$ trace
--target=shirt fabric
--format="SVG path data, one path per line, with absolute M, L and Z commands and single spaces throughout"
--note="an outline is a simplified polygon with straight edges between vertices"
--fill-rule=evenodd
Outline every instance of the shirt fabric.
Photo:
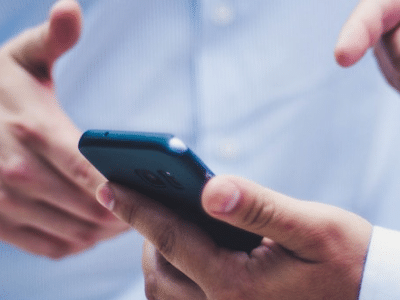
M 58 97 L 65 111 L 83 131 L 90 128 L 170 132 L 184 140 L 214 173 L 239 175 L 296 198 L 329 203 L 357 213 L 374 224 L 400 231 L 398 194 L 400 190 L 400 162 L 397 151 L 400 145 L 400 101 L 397 93 L 390 88 L 382 77 L 371 53 L 352 69 L 340 69 L 333 60 L 333 49 L 341 27 L 358 0 L 268 0 L 164 0 L 82 0 L 85 22 L 81 40 L 75 48 L 58 61 L 55 71 Z M 30 255 L 4 243 L 0 244 L 0 299 L 129 299 L 144 299 L 140 260 L 142 239 L 134 231 L 103 243 L 82 254 L 58 261 Z M 4 41 L 27 27 L 44 20 L 52 1 L 12 0 L 0 3 L 0 38 Z M 375 251 L 370 250 L 362 287 L 361 297 L 374 290 L 375 281 L 369 270 L 375 260 Z M 375 247 L 374 239 L 380 231 L 375 230 L 370 249 Z M 399 270 L 399 265 L 392 265 L 394 271 Z
M 367 261 L 365 267 L 359 300 L 373 300 L 377 299 L 394 300 L 399 299 L 400 293 L 400 241 L 400 232 L 386 229 L 376 226 L 374 229 L 370 245 Z

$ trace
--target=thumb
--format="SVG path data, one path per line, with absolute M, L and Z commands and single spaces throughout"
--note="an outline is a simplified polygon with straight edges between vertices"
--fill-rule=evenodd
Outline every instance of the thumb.
M 8 43 L 5 47 L 13 58 L 24 68 L 38 79 L 42 81 L 51 80 L 51 72 L 53 64 L 62 54 L 75 45 L 79 38 L 82 26 L 82 18 L 79 4 L 74 0 L 60 0 L 52 7 L 48 21 L 36 27 L 26 31 Z
M 365 239 L 369 239 L 371 227 L 368 222 L 354 214 L 332 206 L 324 204 L 297 200 L 281 194 L 239 177 L 229 176 L 216 176 L 207 183 L 202 193 L 202 203 L 205 211 L 213 217 L 226 222 L 232 225 L 265 237 L 271 240 L 294 253 L 300 258 L 312 261 L 318 261 L 326 259 L 332 254 L 330 250 L 335 249 L 333 243 L 341 243 L 348 239 L 360 236 L 360 244 L 365 243 Z

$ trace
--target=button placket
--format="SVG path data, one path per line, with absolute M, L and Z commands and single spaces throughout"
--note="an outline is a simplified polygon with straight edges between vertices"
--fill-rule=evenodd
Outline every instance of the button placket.
M 212 15 L 212 19 L 215 24 L 222 26 L 226 26 L 230 24 L 234 21 L 235 15 L 235 13 L 233 7 L 227 3 L 222 2 L 217 4 L 216 4 L 213 9 Z

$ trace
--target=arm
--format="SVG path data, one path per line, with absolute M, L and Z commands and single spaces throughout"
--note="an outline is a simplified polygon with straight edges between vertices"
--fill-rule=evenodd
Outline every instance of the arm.
M 32 253 L 57 258 L 84 250 L 101 240 L 115 235 L 128 228 L 125 226 L 95 201 L 95 189 L 104 179 L 81 155 L 77 148 L 80 132 L 65 114 L 57 101 L 52 74 L 52 69 L 56 59 L 74 45 L 79 37 L 82 25 L 80 9 L 75 1 L 68 0 L 58 2 L 51 11 L 49 21 L 35 28 L 28 30 L 3 46 L 0 51 L 0 128 L 2 133 L 0 139 L 0 239 Z
M 200 230 L 181 219 L 155 202 L 135 192 L 112 184 L 104 185 L 98 190 L 98 200 L 147 238 L 151 244 L 146 244 L 143 262 L 146 284 L 146 294 L 151 299 L 337 299 L 357 299 L 372 227 L 368 222 L 356 215 L 332 206 L 316 203 L 297 200 L 280 194 L 241 178 L 230 176 L 217 176 L 208 182 L 202 194 L 202 202 L 205 210 L 213 217 L 265 237 L 261 245 L 248 254 L 241 252 L 234 252 L 218 247 Z

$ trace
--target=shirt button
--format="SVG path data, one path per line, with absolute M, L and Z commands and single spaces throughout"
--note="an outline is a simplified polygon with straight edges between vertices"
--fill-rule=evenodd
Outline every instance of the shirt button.
M 223 158 L 228 160 L 232 160 L 237 158 L 239 154 L 239 144 L 237 140 L 235 139 L 231 139 L 227 138 L 227 139 L 222 140 L 219 146 L 219 155 Z
M 214 9 L 213 16 L 213 21 L 217 24 L 223 26 L 229 25 L 229 24 L 233 22 L 235 15 L 234 17 L 234 12 L 232 8 L 226 5 L 222 4 L 218 6 L 217 5 Z

